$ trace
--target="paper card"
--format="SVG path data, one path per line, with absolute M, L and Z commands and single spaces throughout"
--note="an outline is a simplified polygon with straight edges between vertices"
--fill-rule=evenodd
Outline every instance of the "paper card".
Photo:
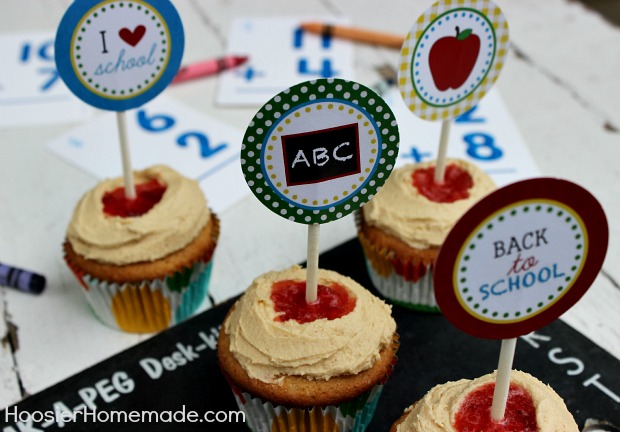
M 167 0 L 82 0 L 71 3 L 59 24 L 55 42 L 55 59 L 60 76 L 73 93 L 85 102 L 101 109 L 120 111 L 138 107 L 149 101 L 166 88 L 178 71 L 184 48 L 184 34 L 180 17 L 171 2 Z
M 489 0 L 462 0 L 456 3 L 449 0 L 440 0 L 425 11 L 413 26 L 404 41 L 401 52 L 398 81 L 403 99 L 410 110 L 420 117 L 429 120 L 449 120 L 469 110 L 479 102 L 493 85 L 498 77 L 507 56 L 508 46 L 508 24 L 499 7 Z
M 38 32 L 15 32 L 0 35 L 0 99 L 0 128 L 53 125 L 83 121 L 93 116 L 94 110 L 75 97 L 60 79 L 54 61 L 54 33 Z
M 492 89 L 484 99 L 473 109 L 453 120 L 450 129 L 448 152 L 448 157 L 464 159 L 474 163 L 490 175 L 499 187 L 515 181 L 539 175 L 539 171 L 531 154 L 514 121 L 497 91 Z M 401 141 L 397 165 L 422 162 L 436 159 L 441 127 L 441 122 L 436 122 L 423 120 L 412 114 L 405 105 L 397 89 L 393 89 L 383 95 L 394 112 L 399 125 Z
M 353 48 L 350 42 L 340 39 L 303 32 L 299 27 L 300 23 L 307 21 L 318 21 L 335 24 L 347 24 L 349 20 L 321 17 L 239 17 L 232 22 L 227 50 L 230 55 L 248 55 L 250 60 L 242 66 L 220 77 L 218 84 L 217 103 L 224 105 L 261 106 L 275 94 L 297 83 L 313 79 L 334 77 L 353 79 Z
M 188 177 L 198 180 L 209 201 L 209 205 L 216 211 L 222 211 L 249 193 L 239 169 L 239 156 L 242 132 L 231 126 L 166 97 L 160 96 L 142 107 L 126 112 L 129 150 L 133 169 L 138 170 L 157 164 L 166 164 Z M 48 143 L 48 148 L 59 157 L 66 160 L 99 179 L 122 176 L 122 166 L 116 114 L 107 112 L 91 122 Z
M 460 219 L 449 233 L 438 254 L 434 274 L 435 295 L 441 311 L 450 322 L 461 330 L 474 336 L 495 339 L 508 339 L 528 334 L 552 322 L 579 300 L 591 285 L 601 268 L 608 246 L 608 224 L 602 207 L 590 193 L 574 183 L 554 178 L 536 178 L 513 183 L 495 191 L 478 202 Z
M 241 151 L 241 165 L 247 184 L 258 199 L 269 209 L 280 216 L 292 221 L 308 224 L 320 224 L 336 220 L 359 208 L 372 197 L 389 177 L 398 153 L 398 128 L 394 115 L 383 99 L 370 89 L 356 82 L 330 78 L 307 81 L 291 87 L 273 97 L 258 111 L 246 130 Z

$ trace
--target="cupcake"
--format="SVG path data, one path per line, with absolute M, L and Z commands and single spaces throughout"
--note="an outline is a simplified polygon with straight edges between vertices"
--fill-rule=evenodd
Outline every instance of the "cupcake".
M 364 431 L 373 416 L 382 389 L 395 364 L 398 345 L 395 322 L 391 316 L 391 308 L 353 280 L 332 271 L 319 270 L 317 302 L 308 305 L 305 300 L 306 269 L 293 267 L 287 270 L 269 272 L 255 279 L 245 293 L 233 306 L 226 317 L 220 332 L 217 351 L 220 367 L 231 386 L 239 407 L 245 412 L 247 425 L 254 431 L 287 431 L 291 430 L 336 431 Z
M 212 259 L 219 233 L 219 222 L 215 214 L 209 210 L 203 193 L 196 181 L 186 178 L 167 166 L 156 166 L 133 173 L 137 197 L 131 201 L 125 198 L 122 178 L 105 180 L 86 193 L 77 204 L 67 230 L 64 245 L 65 260 L 82 286 L 88 302 L 99 319 L 107 325 L 128 332 L 155 332 L 166 328 L 191 316 L 201 304 L 206 296 L 212 264 Z
M 405 410 L 404 414 L 393 425 L 389 432 L 457 432 L 497 430 L 527 432 L 579 432 L 578 426 L 561 398 L 553 389 L 527 373 L 512 370 L 508 399 L 504 419 L 498 424 L 491 419 L 491 409 L 496 373 L 489 374 L 473 380 L 464 379 L 439 385 L 430 390 L 423 398 Z
M 395 169 L 382 188 L 356 215 L 358 237 L 364 252 L 369 275 L 374 285 L 381 294 L 394 303 L 421 311 L 439 312 L 433 289 L 433 266 L 440 247 L 450 230 L 459 218 L 480 199 L 495 189 L 495 185 L 488 175 L 471 163 L 456 159 L 449 159 L 446 164 L 444 182 L 438 185 L 434 180 L 435 162 L 412 164 Z

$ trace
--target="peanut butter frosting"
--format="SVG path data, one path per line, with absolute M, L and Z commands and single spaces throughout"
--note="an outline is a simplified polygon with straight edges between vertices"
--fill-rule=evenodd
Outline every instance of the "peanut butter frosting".
M 448 203 L 431 201 L 419 192 L 413 184 L 412 175 L 416 169 L 427 168 L 435 165 L 435 161 L 417 164 L 410 164 L 394 170 L 382 188 L 363 208 L 363 215 L 366 222 L 401 240 L 411 247 L 418 249 L 436 248 L 442 244 L 451 228 L 464 213 L 479 200 L 496 188 L 494 183 L 490 177 L 480 169 L 467 161 L 456 159 L 449 159 L 446 163 L 456 165 L 469 173 L 473 181 L 473 186 L 468 189 L 469 197 Z
M 407 409 L 409 413 L 403 422 L 397 427 L 397 432 L 459 432 L 453 426 L 456 412 L 458 411 L 462 401 L 468 394 L 484 384 L 495 382 L 496 373 L 492 373 L 473 380 L 464 379 L 439 385 L 430 390 L 424 397 L 411 407 Z M 536 410 L 536 416 L 539 432 L 578 432 L 578 426 L 560 396 L 551 388 L 529 374 L 519 371 L 511 371 L 511 382 L 523 387 L 531 396 Z
M 302 324 L 294 320 L 277 321 L 277 313 L 270 297 L 273 283 L 285 280 L 306 281 L 306 270 L 295 266 L 283 271 L 272 271 L 256 278 L 243 296 L 236 304 L 224 326 L 224 330 L 230 337 L 230 350 L 235 358 L 252 378 L 269 383 L 279 382 L 287 375 L 305 376 L 310 379 L 328 380 L 335 376 L 354 374 L 371 368 L 380 355 L 380 351 L 390 344 L 397 325 L 391 316 L 391 307 L 383 302 L 353 280 L 333 271 L 319 270 L 317 283 L 329 286 L 336 283 L 346 288 L 349 294 L 356 299 L 355 307 L 351 312 L 337 319 L 329 320 L 324 318 Z
M 155 261 L 181 249 L 194 240 L 210 219 L 210 212 L 204 195 L 197 182 L 181 175 L 167 166 L 160 165 L 134 172 L 135 184 L 145 183 L 154 178 L 167 187 L 160 201 L 144 214 L 136 217 L 109 216 L 104 213 L 102 199 L 105 193 L 125 185 L 122 177 L 104 180 L 84 195 L 76 206 L 66 234 L 68 239 L 76 253 L 86 258 L 109 264 L 122 265 L 147 261 Z

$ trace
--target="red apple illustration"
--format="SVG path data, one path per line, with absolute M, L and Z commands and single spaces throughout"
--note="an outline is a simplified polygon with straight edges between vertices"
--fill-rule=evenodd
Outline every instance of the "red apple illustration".
M 432 46 L 429 53 L 429 65 L 432 77 L 436 87 L 439 91 L 444 91 L 450 88 L 457 89 L 465 83 L 471 73 L 479 54 L 480 48 L 480 38 L 469 29 L 460 32 L 458 27 L 456 27 L 456 36 L 448 36 L 440 38 Z

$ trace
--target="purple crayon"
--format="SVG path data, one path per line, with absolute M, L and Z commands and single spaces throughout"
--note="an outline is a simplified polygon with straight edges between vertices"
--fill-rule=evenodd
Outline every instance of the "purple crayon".
M 25 270 L 13 267 L 0 263 L 0 285 L 12 287 L 24 292 L 35 294 L 40 294 L 43 290 L 45 288 L 46 280 L 44 276 Z

